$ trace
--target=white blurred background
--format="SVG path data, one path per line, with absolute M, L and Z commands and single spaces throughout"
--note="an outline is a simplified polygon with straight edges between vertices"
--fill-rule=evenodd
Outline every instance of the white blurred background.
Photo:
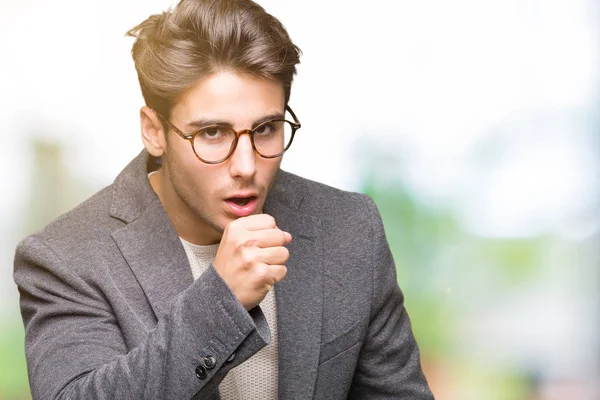
M 438 399 L 600 399 L 600 288 L 598 240 L 600 229 L 600 3 L 592 0 L 476 0 L 370 1 L 263 0 L 258 2 L 282 21 L 303 53 L 290 102 L 303 126 L 282 164 L 285 170 L 338 187 L 372 194 L 382 212 L 429 377 Z M 143 102 L 130 54 L 133 39 L 123 37 L 128 28 L 175 3 L 161 0 L 16 1 L 0 0 L 0 123 L 4 145 L 0 147 L 0 177 L 6 186 L 0 199 L 0 350 L 0 398 L 27 398 L 17 291 L 12 280 L 12 260 L 17 242 L 112 181 L 119 171 L 141 150 L 138 111 Z

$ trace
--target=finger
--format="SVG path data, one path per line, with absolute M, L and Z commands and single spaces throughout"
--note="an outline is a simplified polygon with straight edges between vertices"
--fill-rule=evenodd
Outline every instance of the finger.
M 279 282 L 286 276 L 287 272 L 287 267 L 284 265 L 270 265 L 271 272 L 274 282 L 275 283 Z
M 256 261 L 271 265 L 284 264 L 288 261 L 289 257 L 289 250 L 281 245 L 276 247 L 270 247 L 261 249 L 257 249 L 256 257 Z
M 237 229 L 252 231 L 268 229 L 272 228 L 276 228 L 276 224 L 275 219 L 271 216 L 267 214 L 258 214 L 239 218 L 231 222 L 230 224 Z
M 258 247 L 265 248 L 285 245 L 291 242 L 291 234 L 288 233 L 277 228 L 271 228 L 269 229 L 257 230 L 252 232 L 252 240 Z
M 284 238 L 285 244 L 289 244 L 292 240 L 292 236 L 289 232 L 283 231 L 281 232 L 284 234 Z

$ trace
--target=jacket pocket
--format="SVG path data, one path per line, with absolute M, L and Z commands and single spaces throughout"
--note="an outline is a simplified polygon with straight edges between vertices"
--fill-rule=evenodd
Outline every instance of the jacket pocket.
M 346 331 L 340 335 L 322 345 L 319 360 L 319 364 L 322 364 L 337 355 L 357 344 L 361 339 L 361 331 L 359 322 L 356 322 Z

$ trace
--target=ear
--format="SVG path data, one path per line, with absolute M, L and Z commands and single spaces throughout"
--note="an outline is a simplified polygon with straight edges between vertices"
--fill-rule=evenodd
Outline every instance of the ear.
M 162 123 L 154 111 L 150 108 L 144 105 L 140 110 L 140 119 L 142 140 L 147 151 L 154 157 L 161 157 L 166 149 L 166 140 Z

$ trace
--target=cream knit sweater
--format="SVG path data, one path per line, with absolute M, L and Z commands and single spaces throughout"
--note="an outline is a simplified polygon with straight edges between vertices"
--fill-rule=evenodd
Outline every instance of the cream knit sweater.
M 271 342 L 265 347 L 243 363 L 231 370 L 219 386 L 219 393 L 222 400 L 277 400 L 278 381 L 278 340 L 276 318 L 276 308 L 274 290 L 271 290 L 260 304 L 262 310 L 271 330 Z M 215 257 L 219 245 L 200 246 L 188 242 L 180 238 L 186 253 L 195 280 L 205 271 L 209 268 Z

